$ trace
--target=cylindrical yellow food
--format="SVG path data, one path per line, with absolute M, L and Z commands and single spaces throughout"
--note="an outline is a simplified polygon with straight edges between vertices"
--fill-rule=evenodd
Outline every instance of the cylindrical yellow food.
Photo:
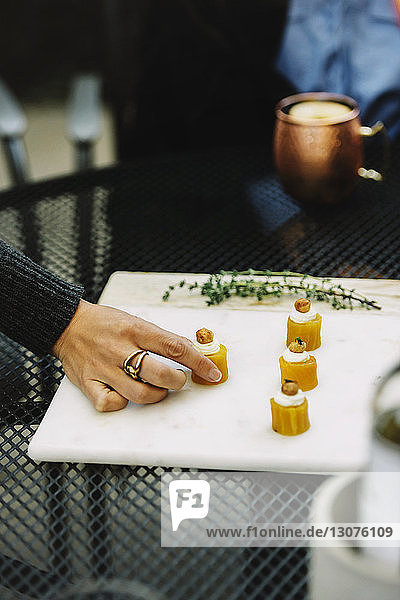
M 317 372 L 317 363 L 315 357 L 311 356 L 305 361 L 297 362 L 288 362 L 281 356 L 279 359 L 281 374 L 281 383 L 283 384 L 287 380 L 297 381 L 299 388 L 303 391 L 308 391 L 314 388 L 318 385 Z
M 292 436 L 301 434 L 308 430 L 310 426 L 310 423 L 308 413 L 308 405 L 306 397 L 303 403 L 299 405 L 286 407 L 279 404 L 272 398 L 270 399 L 272 416 L 272 429 L 282 435 Z
M 321 327 L 322 319 L 321 315 L 317 313 L 315 318 L 308 322 L 298 323 L 292 320 L 290 316 L 288 317 L 287 326 L 287 339 L 286 344 L 287 346 L 298 337 L 305 342 L 307 351 L 315 350 L 321 346 Z
M 225 382 L 228 378 L 227 352 L 227 348 L 222 344 L 220 344 L 220 348 L 218 352 L 211 354 L 206 355 L 216 366 L 222 374 L 221 380 L 217 382 L 211 382 L 204 379 L 200 377 L 196 374 L 192 372 L 192 381 L 199 384 L 208 385 L 218 385 Z

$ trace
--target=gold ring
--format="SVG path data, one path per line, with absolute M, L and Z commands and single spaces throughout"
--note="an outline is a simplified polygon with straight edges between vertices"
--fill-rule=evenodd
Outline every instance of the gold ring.
M 129 355 L 125 360 L 123 364 L 123 369 L 125 373 L 126 373 L 135 380 L 141 382 L 145 382 L 140 376 L 140 371 L 144 357 L 149 353 L 144 350 L 136 350 Z M 135 365 L 130 364 L 130 361 L 137 356 L 137 358 Z

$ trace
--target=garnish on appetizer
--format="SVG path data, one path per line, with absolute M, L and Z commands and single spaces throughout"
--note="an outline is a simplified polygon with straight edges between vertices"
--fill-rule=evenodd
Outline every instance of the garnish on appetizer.
M 307 399 L 304 394 L 300 389 L 296 381 L 285 379 L 280 389 L 270 401 L 272 417 L 272 429 L 282 435 L 293 436 L 301 434 L 308 430 L 310 426 L 308 411 L 308 404 Z
M 307 346 L 302 338 L 296 337 L 294 341 L 290 343 L 279 359 L 281 374 L 281 383 L 284 384 L 286 380 L 292 380 L 296 381 L 303 392 L 308 391 L 314 388 L 318 385 L 317 372 L 317 363 L 315 357 L 310 355 L 306 350 Z
M 196 331 L 196 339 L 193 343 L 194 347 L 212 361 L 220 371 L 222 374 L 222 378 L 217 382 L 210 382 L 205 380 L 194 373 L 192 373 L 192 381 L 199 384 L 206 385 L 218 385 L 225 382 L 228 378 L 227 352 L 227 348 L 216 339 L 212 331 L 204 327 Z
M 321 328 L 322 318 L 320 314 L 314 311 L 310 300 L 305 298 L 299 298 L 294 303 L 293 309 L 288 318 L 287 323 L 287 334 L 286 345 L 288 346 L 298 337 L 305 341 L 308 350 L 311 351 L 315 350 L 321 346 Z

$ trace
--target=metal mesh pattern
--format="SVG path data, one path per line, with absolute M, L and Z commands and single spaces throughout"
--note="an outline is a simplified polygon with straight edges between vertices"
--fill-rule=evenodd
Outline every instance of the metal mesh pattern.
M 313 473 L 248 472 L 203 471 L 179 473 L 179 486 L 185 488 L 190 486 L 186 482 L 190 480 L 206 480 L 210 486 L 210 509 L 206 517 L 199 520 L 185 516 L 183 522 L 179 522 L 179 539 L 170 527 L 172 523 L 169 490 L 170 483 L 177 478 L 175 469 L 170 472 L 163 473 L 161 479 L 162 547 L 221 547 L 221 537 L 207 534 L 207 530 L 221 528 L 227 531 L 234 527 L 240 528 L 257 525 L 266 531 L 280 523 L 288 527 L 300 522 L 305 523 L 309 522 L 309 502 L 319 487 L 329 476 Z M 261 546 L 270 549 L 277 545 L 273 539 L 269 540 L 253 532 L 246 535 L 223 535 L 223 547 L 241 547 L 252 548 Z M 278 545 L 282 547 L 305 547 L 305 541 L 287 537 Z
M 0 194 L 0 236 L 62 277 L 85 284 L 87 299 L 96 300 L 109 275 L 115 270 L 205 272 L 223 269 L 264 268 L 294 270 L 334 276 L 399 277 L 400 178 L 396 171 L 398 151 L 393 148 L 391 169 L 385 184 L 361 182 L 348 203 L 328 210 L 304 210 L 283 192 L 261 148 L 245 148 L 187 156 L 169 156 L 139 160 L 129 165 L 29 186 Z M 0 370 L 0 598 L 62 598 L 71 584 L 77 584 L 73 598 L 83 597 L 82 581 L 97 579 L 139 580 L 171 599 L 303 599 L 307 593 L 307 551 L 301 548 L 243 549 L 160 549 L 159 528 L 159 467 L 129 467 L 62 464 L 34 464 L 25 453 L 30 438 L 43 416 L 62 376 L 60 365 L 50 357 L 39 358 L 2 335 Z M 86 597 L 121 598 L 123 593 L 104 590 Z M 299 512 L 308 505 L 311 495 L 307 492 L 299 496 Z

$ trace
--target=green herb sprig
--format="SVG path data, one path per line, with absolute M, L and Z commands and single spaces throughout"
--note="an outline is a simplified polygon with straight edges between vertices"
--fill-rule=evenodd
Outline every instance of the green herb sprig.
M 199 290 L 200 294 L 207 297 L 206 304 L 210 306 L 220 304 L 227 299 L 233 296 L 246 297 L 256 297 L 260 302 L 263 298 L 272 296 L 279 297 L 285 294 L 300 295 L 306 298 L 330 303 L 332 307 L 338 310 L 348 308 L 353 309 L 353 304 L 361 305 L 367 309 L 381 309 L 377 302 L 360 294 L 354 289 L 348 289 L 334 282 L 330 278 L 316 277 L 310 275 L 288 271 L 264 271 L 249 269 L 245 271 L 223 271 L 213 274 L 202 284 L 196 282 L 190 283 L 183 280 L 175 285 L 170 285 L 163 295 L 163 300 L 167 301 L 175 288 L 187 287 L 189 291 Z

